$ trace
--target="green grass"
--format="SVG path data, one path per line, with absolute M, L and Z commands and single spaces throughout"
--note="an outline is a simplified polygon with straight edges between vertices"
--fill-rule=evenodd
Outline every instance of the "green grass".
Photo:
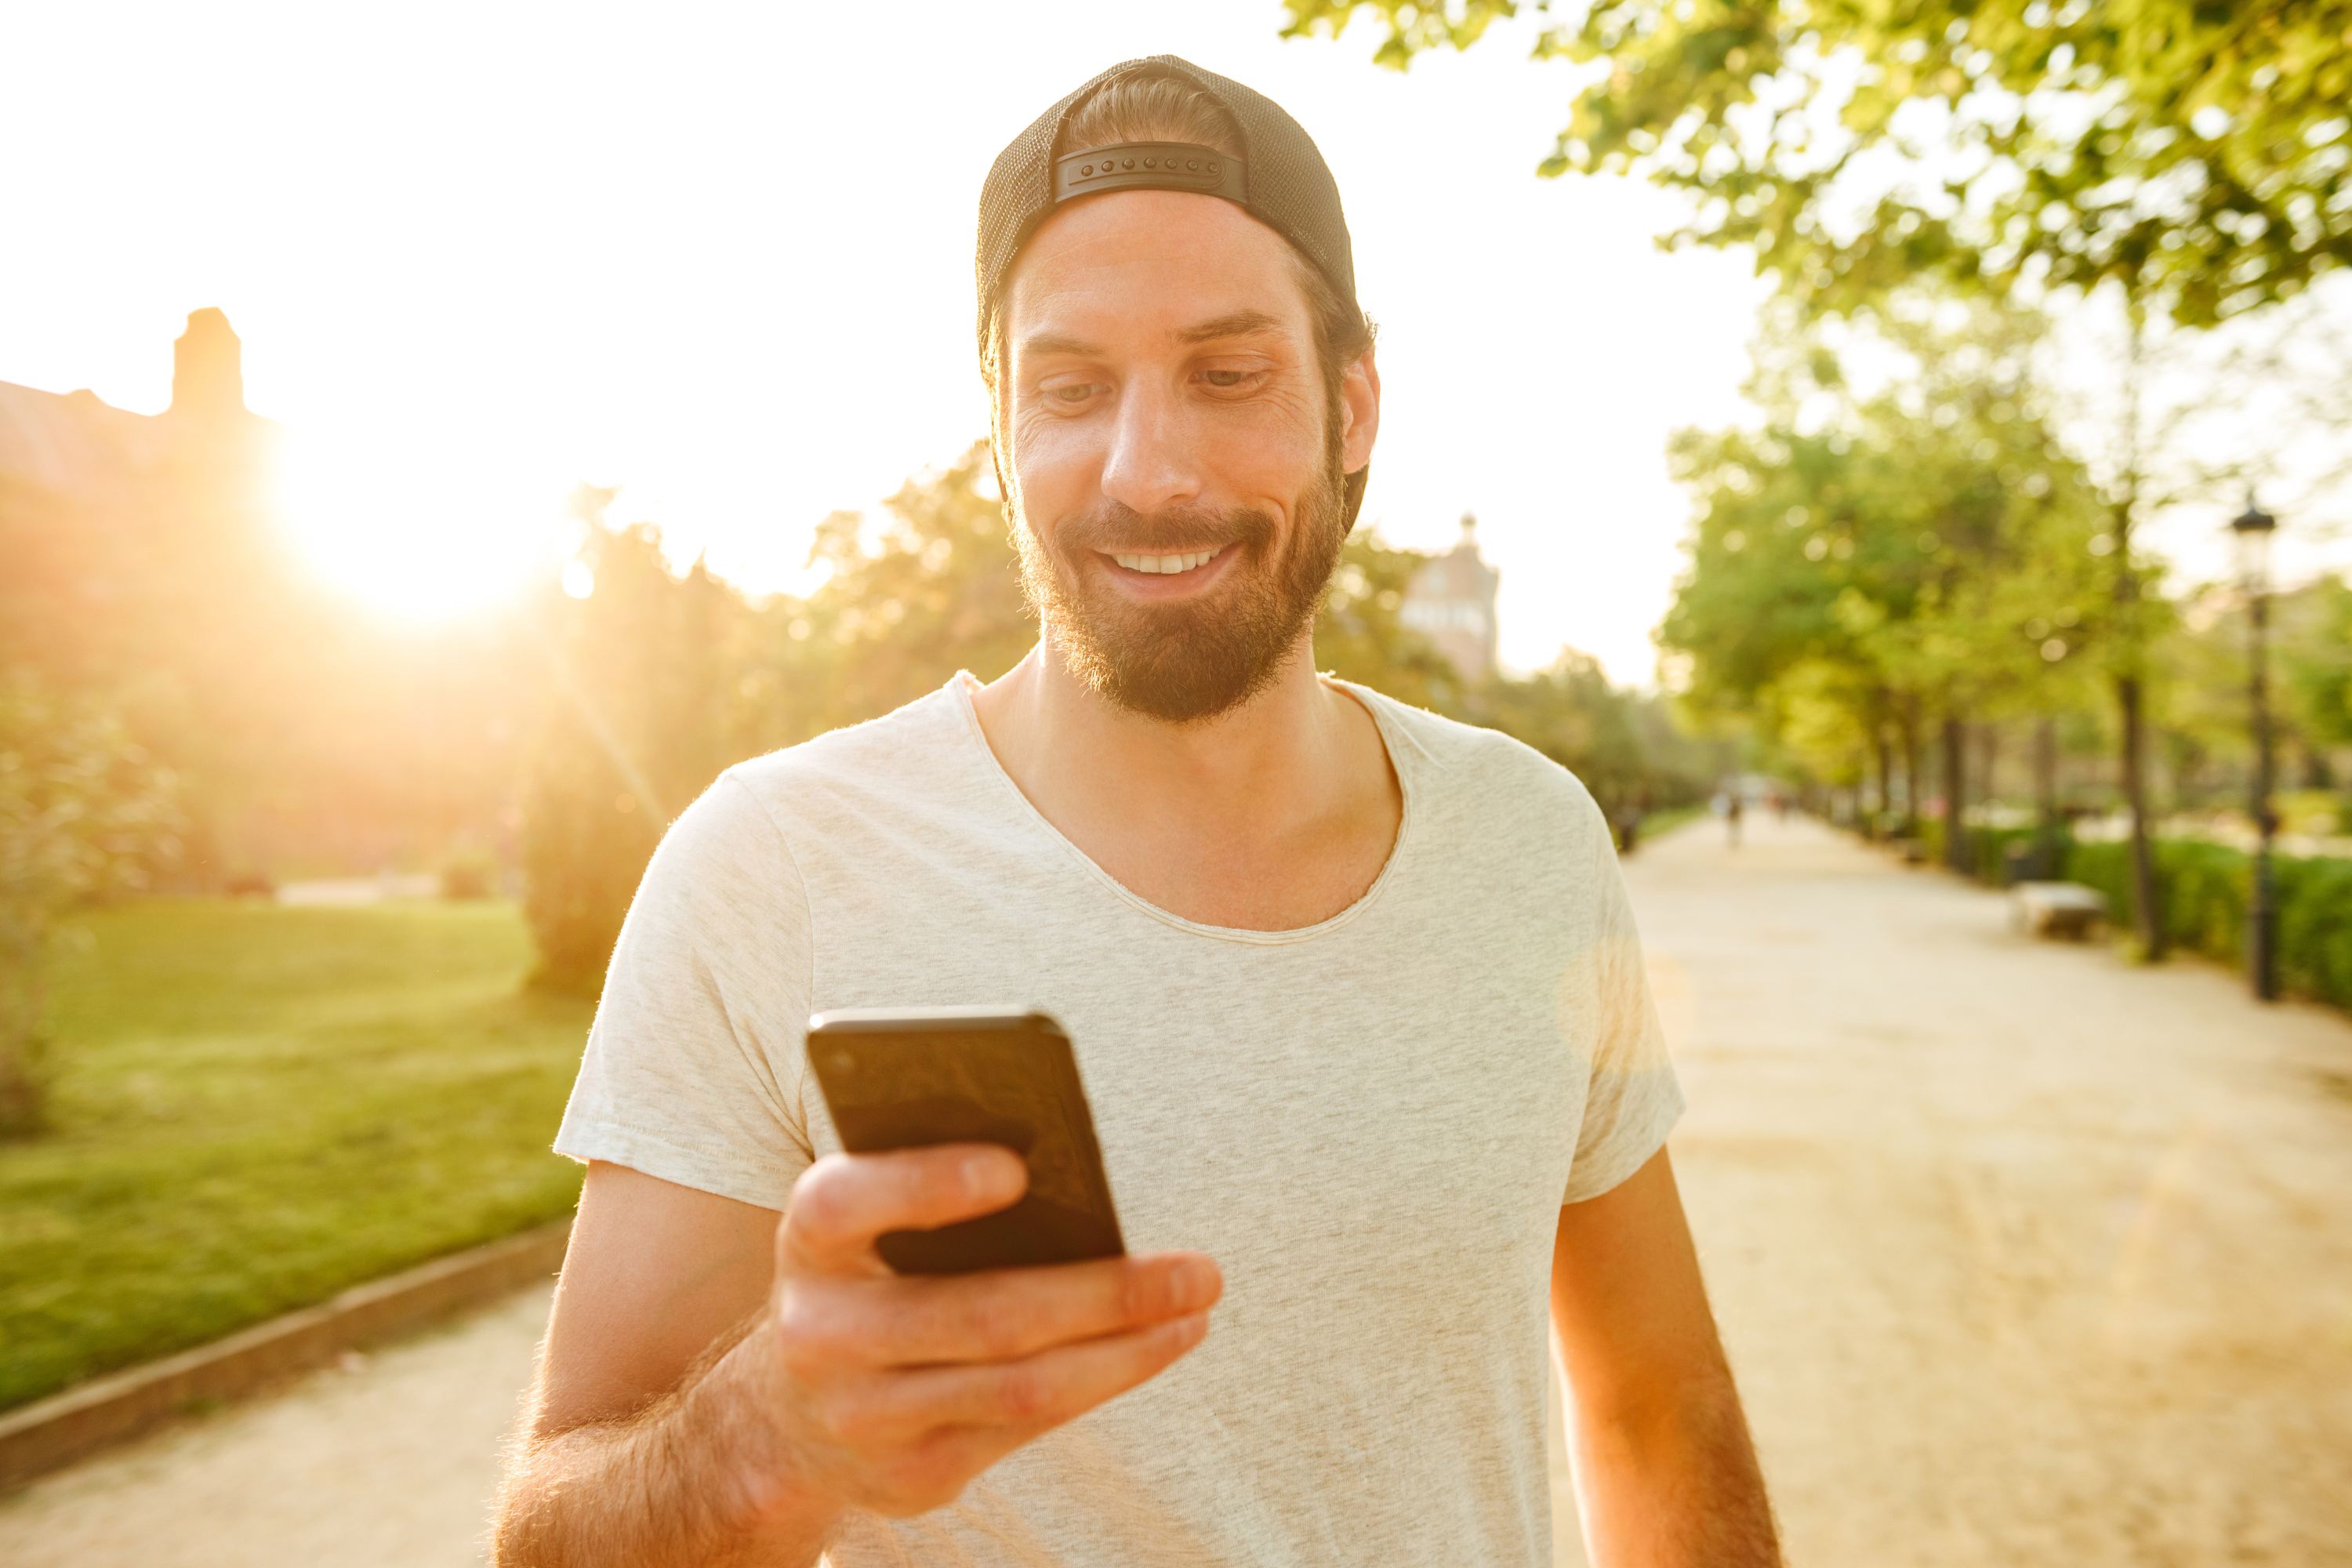
M 49 1010 L 56 1131 L 35 1142 L 0 1144 L 0 1409 L 37 1398 L 85 1377 L 194 1345 L 400 1268 L 565 1215 L 578 1197 L 579 1167 L 549 1152 L 593 1005 L 520 991 L 530 958 L 528 935 L 512 905 L 488 903 L 310 910 L 161 900 L 98 913 L 57 967 Z

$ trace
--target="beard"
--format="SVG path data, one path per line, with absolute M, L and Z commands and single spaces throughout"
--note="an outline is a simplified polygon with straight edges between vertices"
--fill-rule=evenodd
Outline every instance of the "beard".
M 1270 685 L 1318 606 L 1344 542 L 1344 477 L 1336 451 L 1294 510 L 1295 525 L 1286 542 L 1269 514 L 1255 509 L 1177 508 L 1147 516 L 1109 500 L 1058 524 L 1050 549 L 1024 521 L 1016 530 L 1024 593 L 1053 635 L 1065 664 L 1089 689 L 1129 710 L 1166 722 L 1187 725 L 1215 718 L 1249 701 Z M 1103 571 L 1096 552 L 1187 553 L 1223 548 L 1241 552 L 1212 593 L 1183 603 L 1131 603 L 1095 584 Z

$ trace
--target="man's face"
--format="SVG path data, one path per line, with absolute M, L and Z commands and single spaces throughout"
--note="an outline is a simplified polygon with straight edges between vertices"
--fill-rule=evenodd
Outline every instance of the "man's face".
M 1065 663 L 1095 690 L 1135 711 L 1176 723 L 1210 718 L 1248 700 L 1269 682 L 1307 628 L 1341 544 L 1343 474 L 1369 460 L 1379 398 L 1369 354 L 1344 376 L 1336 421 L 1318 363 L 1314 323 L 1294 252 L 1270 230 L 1223 199 L 1184 193 L 1124 192 L 1076 203 L 1055 215 L 1028 242 L 1006 288 L 1003 416 L 1025 584 Z

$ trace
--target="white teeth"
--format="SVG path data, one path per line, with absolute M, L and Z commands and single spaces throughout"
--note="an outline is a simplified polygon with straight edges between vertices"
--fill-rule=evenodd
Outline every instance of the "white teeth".
M 1117 554 L 1113 556 L 1117 563 L 1127 569 L 1147 574 L 1175 574 L 1191 570 L 1212 560 L 1219 552 L 1213 550 L 1170 555 Z

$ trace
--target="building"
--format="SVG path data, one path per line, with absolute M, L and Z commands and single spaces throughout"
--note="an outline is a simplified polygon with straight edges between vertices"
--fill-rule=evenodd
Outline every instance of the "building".
M 87 389 L 58 395 L 0 381 L 0 473 L 60 498 L 103 506 L 132 500 L 138 482 L 161 466 L 199 452 L 211 458 L 249 456 L 255 436 L 271 425 L 249 414 L 244 405 L 240 342 L 221 310 L 207 308 L 190 314 L 185 331 L 175 342 L 172 405 L 162 415 L 146 416 L 114 408 Z
M 1497 655 L 1496 596 L 1500 573 L 1483 561 L 1475 539 L 1475 515 L 1465 512 L 1461 520 L 1461 540 L 1452 550 L 1430 559 L 1410 584 L 1401 615 L 1403 624 L 1426 635 L 1465 679 L 1475 680 L 1494 672 Z

